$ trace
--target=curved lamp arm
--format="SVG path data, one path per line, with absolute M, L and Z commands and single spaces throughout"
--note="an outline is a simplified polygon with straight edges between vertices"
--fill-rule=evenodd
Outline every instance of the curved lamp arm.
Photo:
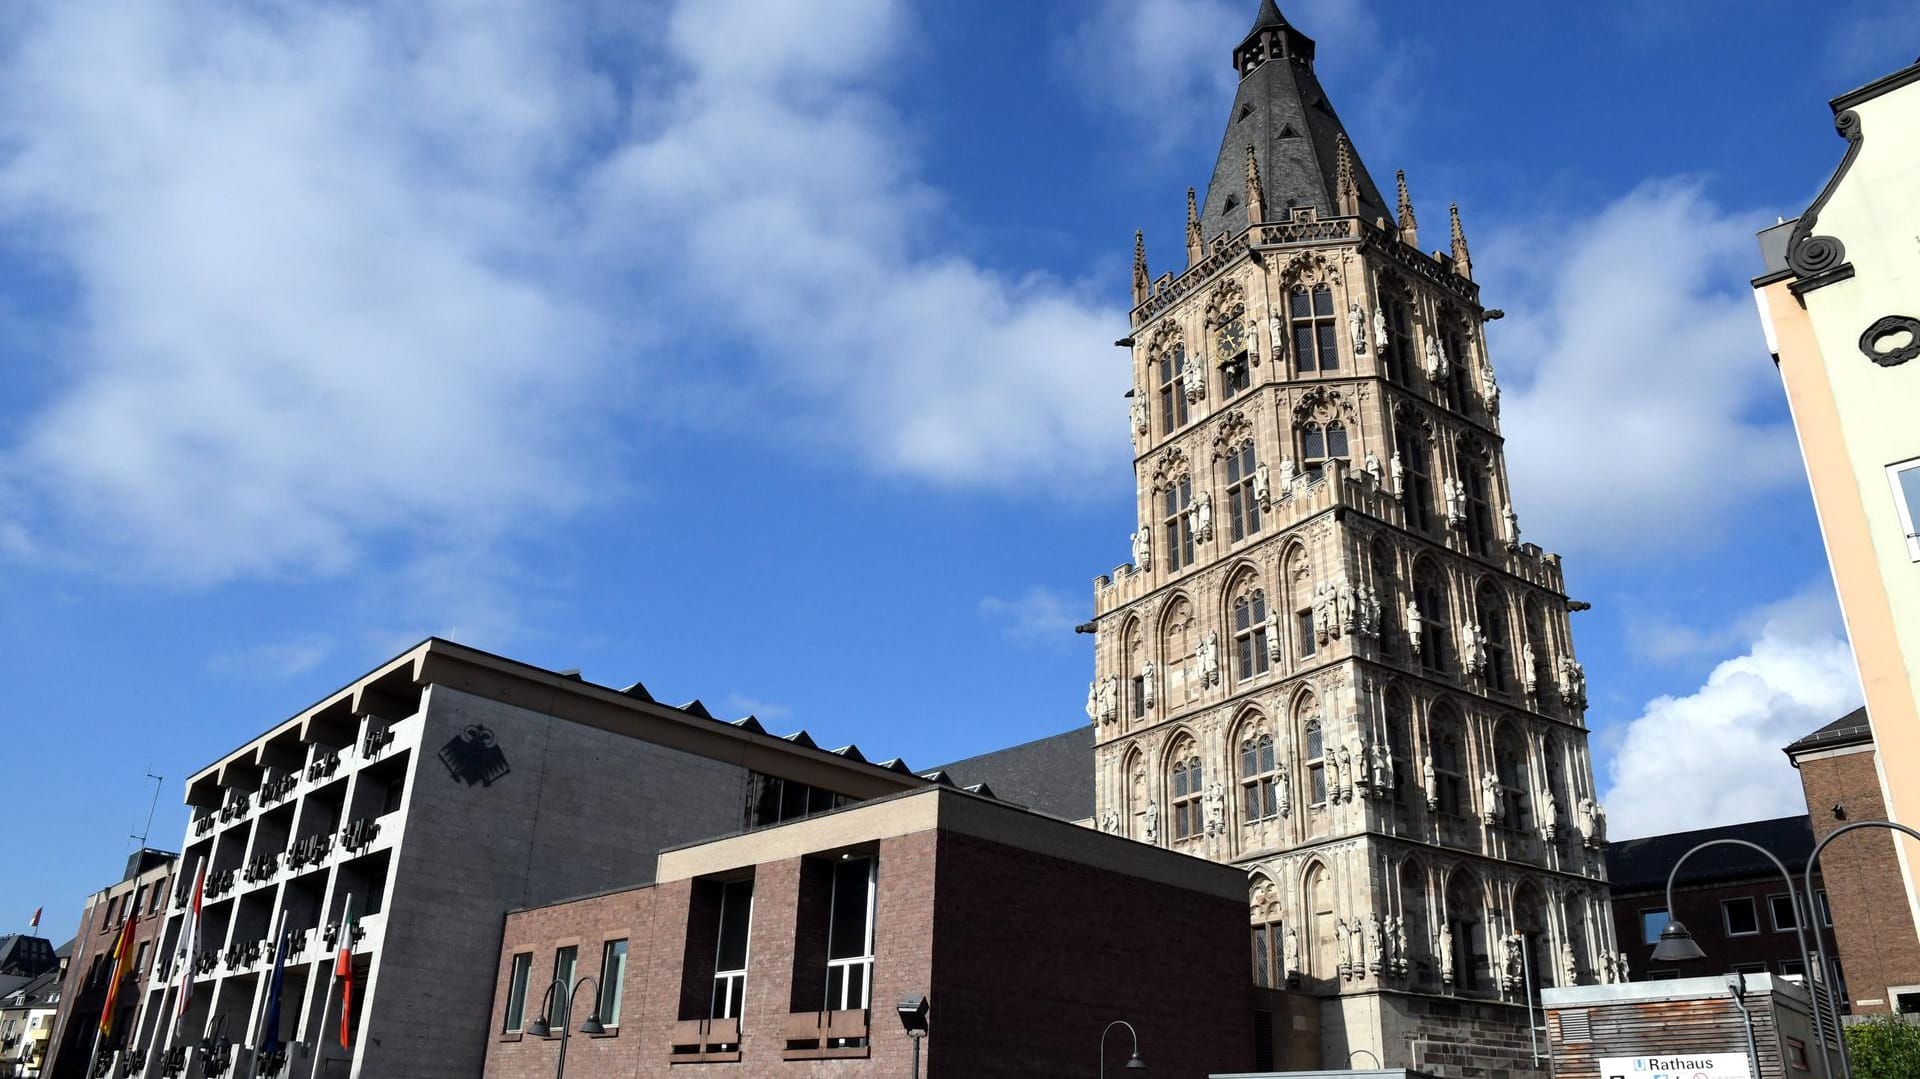
M 1656 956 L 1662 945 L 1683 943 L 1695 953 L 1694 959 L 1702 956 L 1683 925 L 1674 918 L 1673 892 L 1678 873 L 1682 865 L 1696 853 L 1714 846 L 1738 846 L 1760 853 L 1774 865 L 1789 888 L 1789 898 L 1795 909 L 1795 930 L 1802 959 L 1809 954 L 1805 929 L 1806 918 L 1802 915 L 1799 895 L 1790 872 L 1775 854 L 1766 848 L 1746 840 L 1731 838 L 1716 838 L 1696 845 L 1676 860 L 1669 874 L 1665 890 L 1668 922 L 1661 934 L 1661 943 L 1655 948 Z M 1817 1040 L 1825 1041 L 1824 1018 L 1817 1004 L 1813 1007 L 1814 1031 Z M 1829 1062 L 1824 1070 L 1831 1079 L 1831 1067 Z
M 1886 820 L 1870 820 L 1846 824 L 1830 833 L 1817 843 L 1808 861 L 1803 878 L 1809 901 L 1809 908 L 1813 906 L 1812 878 L 1817 869 L 1819 858 L 1828 844 L 1842 835 L 1860 828 L 1875 827 L 1889 829 L 1920 840 L 1920 832 L 1911 827 Z M 1823 936 L 1816 921 L 1814 932 L 1822 975 L 1826 977 L 1830 969 Z M 1836 1043 L 1841 1061 L 1843 1079 L 1853 1079 L 1844 1039 L 1844 1030 L 1836 1035 Z M 1821 1027 L 1817 1019 L 1816 1032 Z M 1817 1014 L 1821 1010 L 1816 1006 L 1814 1010 Z M 1810 914 L 1818 913 L 1810 910 Z
M 1125 1069 L 1134 1070 L 1146 1069 L 1146 1065 L 1139 1053 L 1138 1033 L 1128 1021 L 1117 1019 L 1108 1023 L 1102 1032 L 1100 1040 L 1100 1076 L 1104 1079 L 1104 1047 L 1107 1036 L 1115 1026 L 1125 1027 L 1131 1036 L 1133 1047 L 1130 1059 L 1124 1066 Z

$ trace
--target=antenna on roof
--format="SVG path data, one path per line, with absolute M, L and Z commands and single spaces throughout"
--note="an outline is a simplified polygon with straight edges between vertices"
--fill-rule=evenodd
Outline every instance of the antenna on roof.
M 157 801 L 164 778 L 148 771 L 146 778 L 153 780 L 155 785 L 150 803 L 149 813 L 142 831 L 138 835 L 130 834 L 129 838 L 138 841 L 141 849 L 145 849 L 150 832 L 152 820 L 157 808 Z

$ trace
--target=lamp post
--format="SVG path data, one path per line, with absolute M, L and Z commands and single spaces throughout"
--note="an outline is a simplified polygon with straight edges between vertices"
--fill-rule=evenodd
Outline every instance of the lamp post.
M 588 1018 L 581 1025 L 580 1032 L 589 1035 L 604 1034 L 605 1028 L 597 1011 L 601 993 L 597 978 L 583 975 L 570 986 L 558 978 L 549 986 L 543 998 L 542 1014 L 527 1030 L 534 1037 L 548 1038 L 552 1029 L 550 1018 L 556 988 L 561 992 L 560 1002 L 562 1006 L 559 1025 L 560 1043 L 556 1066 L 556 1079 L 563 1079 L 573 993 L 583 984 L 592 983 L 594 988 L 593 1005 Z
M 1753 850 L 1763 855 L 1778 869 L 1789 890 L 1789 899 L 1795 908 L 1795 929 L 1803 964 L 1808 951 L 1799 895 L 1790 873 L 1776 855 L 1766 848 L 1745 840 L 1719 837 L 1694 846 L 1675 861 L 1666 883 L 1667 921 L 1651 954 L 1653 960 L 1676 962 L 1703 959 L 1706 955 L 1693 940 L 1690 932 L 1674 916 L 1673 891 L 1678 872 L 1687 859 L 1702 850 L 1719 845 L 1739 846 Z M 1824 1040 L 1824 1021 L 1816 998 L 1813 1009 L 1815 1039 Z M 1833 1079 L 1829 1062 L 1824 1070 L 1829 1079 Z
M 926 995 L 922 993 L 911 993 L 900 1000 L 897 1005 L 897 1013 L 912 1044 L 912 1062 L 910 1076 L 914 1079 L 918 1079 L 920 1070 L 921 1046 L 930 1033 L 929 1004 Z
M 1104 1068 L 1105 1060 L 1104 1047 L 1107 1036 L 1115 1026 L 1122 1026 L 1127 1029 L 1132 1039 L 1133 1046 L 1130 1058 L 1124 1066 L 1124 1070 L 1143 1070 L 1147 1067 L 1139 1052 L 1137 1031 L 1125 1020 L 1117 1019 L 1110 1022 L 1103 1030 L 1100 1041 L 1100 1078 L 1104 1079 Z
M 1828 844 L 1842 835 L 1860 828 L 1875 827 L 1889 829 L 1920 840 L 1920 832 L 1911 827 L 1885 820 L 1869 820 L 1846 824 L 1830 833 L 1815 846 L 1804 872 L 1804 885 L 1809 897 L 1810 916 L 1818 913 L 1813 908 L 1812 877 L 1817 868 L 1819 857 Z M 1830 976 L 1831 968 L 1818 921 L 1814 925 L 1814 935 L 1822 977 Z M 1843 1030 L 1837 1030 L 1835 1040 L 1840 1056 L 1843 1079 L 1853 1079 Z M 1820 1011 L 1816 1000 L 1815 1011 Z M 1837 1008 L 1835 1018 L 1838 1027 Z

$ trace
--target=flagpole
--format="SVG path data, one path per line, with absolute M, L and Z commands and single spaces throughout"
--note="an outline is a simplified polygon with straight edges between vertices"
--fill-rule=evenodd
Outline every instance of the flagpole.
M 275 991 L 271 984 L 274 970 L 280 966 L 287 912 L 283 906 L 273 938 L 272 962 L 269 971 L 269 984 L 263 987 L 264 991 L 261 996 L 261 1005 L 254 1018 L 253 1040 L 255 1044 L 251 1053 L 248 1071 L 248 1079 L 257 1079 L 260 1055 L 264 1045 L 264 1030 L 266 1013 Z
M 180 1021 L 192 997 L 189 981 L 196 976 L 195 965 L 201 930 L 200 920 L 203 882 L 202 875 L 207 860 L 204 855 L 197 863 L 191 886 L 178 942 L 181 959 L 180 979 L 175 983 L 175 1004 L 170 1013 L 166 1040 L 162 1047 L 163 1056 L 170 1053 L 179 1031 Z M 181 988 L 187 988 L 186 999 L 182 1000 Z
M 327 991 L 322 1001 L 318 1022 L 320 1029 L 314 1039 L 312 1053 L 313 1058 L 309 1071 L 309 1079 L 316 1079 L 322 1048 L 325 1039 L 326 1013 L 331 1002 L 334 989 L 339 980 L 337 959 L 329 965 L 330 974 Z M 343 945 L 351 955 L 351 928 L 347 917 L 351 910 L 352 892 L 347 892 L 342 907 L 341 932 L 345 938 Z M 343 1000 L 343 1023 L 346 1016 L 346 1002 Z

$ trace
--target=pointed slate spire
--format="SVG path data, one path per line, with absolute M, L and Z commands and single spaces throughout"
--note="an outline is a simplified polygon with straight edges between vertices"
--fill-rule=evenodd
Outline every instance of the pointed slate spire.
M 1343 131 L 1336 141 L 1336 199 L 1340 216 L 1356 216 L 1360 213 L 1359 193 L 1354 171 L 1355 165 L 1350 142 Z
M 1137 230 L 1133 266 L 1133 302 L 1136 306 L 1144 301 L 1149 295 L 1150 287 L 1144 244 L 1144 232 Z
M 1187 194 L 1187 213 L 1186 242 L 1189 267 L 1199 262 L 1203 253 L 1203 244 L 1200 220 L 1197 208 L 1195 188 L 1189 187 Z
M 1397 223 L 1403 242 L 1418 248 L 1417 232 L 1417 223 L 1407 184 L 1404 169 L 1397 172 L 1398 200 L 1398 212 Z
M 1472 271 L 1470 257 L 1457 203 L 1450 205 L 1452 255 L 1454 272 L 1465 278 L 1472 279 Z
M 1369 220 L 1387 217 L 1386 205 L 1358 155 L 1348 146 L 1350 181 L 1338 176 L 1339 145 L 1346 132 L 1314 71 L 1315 43 L 1286 19 L 1272 0 L 1261 0 L 1254 26 L 1231 55 L 1240 79 L 1207 192 L 1199 207 L 1203 246 L 1223 234 L 1238 234 L 1257 218 L 1284 222 L 1293 211 L 1311 207 L 1321 218 L 1356 214 Z M 1258 175 L 1259 204 L 1255 215 L 1247 179 L 1250 171 Z M 1248 145 L 1252 146 L 1252 163 L 1246 161 Z M 1342 209 L 1342 187 L 1348 196 Z
M 1246 165 L 1246 194 L 1247 218 L 1250 224 L 1257 224 L 1266 220 L 1264 199 L 1255 147 L 1250 143 L 1247 148 Z

